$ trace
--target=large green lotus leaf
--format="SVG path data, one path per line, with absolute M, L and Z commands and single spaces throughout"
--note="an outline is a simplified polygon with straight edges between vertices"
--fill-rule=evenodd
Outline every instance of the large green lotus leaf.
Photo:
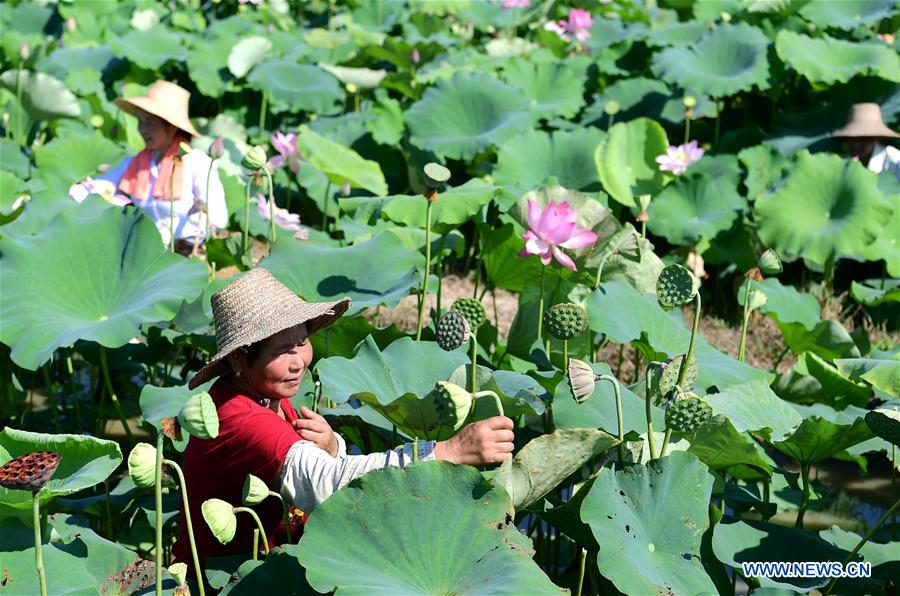
M 872 74 L 894 82 L 900 81 L 900 57 L 897 52 L 882 44 L 839 40 L 826 35 L 818 38 L 813 38 L 787 30 L 781 30 L 776 37 L 776 49 L 779 56 L 783 61 L 811 82 L 829 84 L 848 81 L 858 75 Z
M 876 23 L 882 19 L 893 16 L 897 11 L 897 4 L 892 0 L 812 0 L 799 11 L 801 16 L 821 27 L 833 27 L 843 29 L 852 29 L 862 24 L 869 24 Z
M 598 267 L 605 257 L 601 281 L 625 281 L 641 293 L 654 293 L 657 279 L 664 266 L 661 260 L 653 250 L 654 246 L 637 232 L 631 223 L 627 222 L 623 227 L 607 238 L 600 236 L 595 248 L 585 261 L 585 267 L 591 270 Z M 634 248 L 628 248 L 635 237 L 638 237 L 639 256 L 635 254 Z M 611 221 L 618 221 L 611 217 Z
M 858 421 L 863 421 L 869 410 L 850 405 L 839 411 L 830 406 L 823 403 L 815 403 L 809 406 L 791 403 L 790 405 L 804 418 L 815 417 L 821 417 L 837 425 L 852 426 Z M 860 442 L 846 449 L 849 455 L 859 455 L 870 452 L 882 451 L 890 454 L 892 446 L 888 441 L 876 436 Z M 890 402 L 884 406 L 889 406 Z
M 684 324 L 678 311 L 667 313 L 660 307 L 655 295 L 642 295 L 628 284 L 618 281 L 604 282 L 587 298 L 584 304 L 589 314 L 591 329 L 605 333 L 610 340 L 617 343 L 628 343 L 646 337 L 645 341 L 656 351 L 653 355 L 657 360 L 686 352 L 690 339 L 690 332 Z M 694 353 L 699 363 L 699 384 L 704 387 L 715 385 L 720 389 L 733 385 L 769 377 L 766 373 L 729 357 L 710 345 L 698 334 Z
M 723 24 L 710 31 L 696 43 L 689 46 L 669 48 L 654 55 L 652 67 L 655 74 L 671 84 L 715 97 L 727 97 L 742 91 L 748 91 L 755 86 L 763 90 L 769 87 L 769 68 L 767 54 L 768 40 L 761 30 L 745 23 L 735 25 Z
M 854 381 L 842 376 L 838 369 L 813 352 L 806 352 L 804 362 L 808 373 L 820 383 L 823 395 L 828 396 L 823 400 L 837 409 L 844 409 L 848 405 L 865 406 L 872 395 L 872 390 L 868 384 L 858 381 Z
M 822 539 L 814 533 L 756 520 L 744 520 L 731 523 L 719 523 L 713 531 L 712 548 L 717 558 L 725 564 L 741 569 L 741 562 L 809 562 L 842 561 L 848 553 L 844 550 L 836 547 Z M 805 592 L 823 586 L 827 583 L 828 578 L 775 578 L 761 577 L 757 579 L 763 587 Z
M 708 394 L 703 398 L 712 408 L 714 413 L 726 415 L 737 431 L 760 431 L 768 428 L 771 440 L 780 440 L 801 422 L 801 417 L 790 405 L 775 394 L 766 380 L 758 380 L 753 382 L 730 386 L 718 393 Z
M 120 158 L 125 157 L 121 147 L 103 136 L 98 131 L 91 135 L 83 134 L 58 137 L 46 144 L 39 147 L 35 152 L 35 161 L 40 175 L 49 187 L 56 189 L 62 194 L 66 194 L 69 186 L 89 176 L 93 176 L 101 164 L 115 165 Z M 71 200 L 66 195 L 64 200 Z
M 716 588 L 704 570 L 700 557 L 701 537 L 709 525 L 708 505 L 714 479 L 705 465 L 693 456 L 683 452 L 675 452 L 665 458 L 652 461 L 646 466 L 637 466 L 616 471 L 603 470 L 594 482 L 581 506 L 581 519 L 588 524 L 601 547 L 596 559 L 600 573 L 626 594 L 672 593 L 681 594 L 715 593 Z
M 150 70 L 158 70 L 169 61 L 180 63 L 187 59 L 188 51 L 182 44 L 182 35 L 163 27 L 154 27 L 151 31 L 131 30 L 123 36 L 110 36 L 109 44 L 115 55 L 124 58 L 141 67 Z
M 48 74 L 24 70 L 8 70 L 0 76 L 0 86 L 15 94 L 18 74 L 22 104 L 23 108 L 33 120 L 47 120 L 60 117 L 78 118 L 81 114 L 81 108 L 76 97 L 66 86 L 62 81 Z
M 819 303 L 813 295 L 797 291 L 793 286 L 785 286 L 777 278 L 767 278 L 760 282 L 753 281 L 753 289 L 761 291 L 766 295 L 768 301 L 759 308 L 760 312 L 770 315 L 778 322 L 787 323 L 798 323 L 808 330 L 812 330 L 820 321 L 820 310 Z M 745 280 L 738 291 L 737 296 L 739 305 L 743 307 L 747 281 Z
M 385 89 L 375 90 L 376 102 L 369 108 L 368 113 L 371 117 L 366 123 L 366 128 L 376 142 L 385 145 L 398 145 L 403 137 L 404 127 L 404 112 L 400 102 L 389 97 Z
M 648 46 L 657 47 L 689 46 L 698 42 L 699 40 L 707 30 L 706 24 L 698 20 L 692 20 L 684 22 L 671 22 L 648 31 L 645 42 Z
M 355 151 L 316 132 L 305 125 L 300 127 L 296 146 L 301 156 L 325 174 L 332 183 L 339 187 L 348 182 L 352 187 L 365 189 L 379 196 L 387 195 L 387 186 L 380 165 L 375 161 L 364 159 Z
M 600 180 L 604 189 L 612 198 L 629 207 L 636 206 L 635 197 L 642 194 L 656 195 L 663 186 L 663 175 L 654 159 L 666 153 L 668 143 L 665 130 L 657 123 L 644 117 L 632 121 L 616 123 L 610 130 L 605 142 L 596 148 L 595 161 Z
M 772 247 L 784 258 L 791 260 L 802 257 L 820 265 L 839 256 L 857 256 L 876 238 L 891 215 L 892 206 L 888 197 L 877 189 L 877 176 L 857 162 L 826 153 L 811 154 L 805 150 L 798 153 L 797 164 L 787 182 L 781 189 L 772 194 L 761 196 L 756 200 L 755 209 L 759 236 L 766 245 Z
M 764 145 L 758 145 L 744 149 L 738 154 L 738 158 L 748 172 L 744 181 L 747 188 L 747 198 L 754 201 L 757 196 L 774 190 L 776 186 L 787 172 L 790 162 L 781 152 L 775 151 L 772 147 Z
M 188 53 L 186 64 L 191 80 L 196 84 L 199 91 L 203 94 L 210 97 L 220 97 L 227 91 L 232 89 L 235 79 L 227 67 L 228 58 L 235 41 L 231 36 L 216 36 L 214 37 L 195 38 Z
M 123 210 L 104 204 L 101 208 L 87 202 L 61 213 L 42 231 L 34 236 L 0 237 L 0 276 L 4 281 L 0 310 L 4 323 L 0 332 L 0 340 L 12 348 L 12 358 L 18 365 L 34 370 L 50 358 L 54 350 L 71 345 L 77 340 L 91 340 L 112 348 L 123 345 L 139 333 L 140 324 L 171 320 L 184 300 L 194 300 L 206 288 L 208 272 L 204 264 L 195 260 L 187 260 L 166 250 L 152 221 L 135 208 Z
M 864 248 L 860 256 L 867 260 L 874 261 L 881 260 L 885 261 L 888 274 L 895 278 L 900 278 L 900 196 L 896 194 L 888 194 L 894 205 L 893 213 L 873 242 Z M 892 175 L 887 172 L 887 176 Z M 883 172 L 882 177 L 886 176 Z
M 263 59 L 272 47 L 272 43 L 269 39 L 259 36 L 251 36 L 245 38 L 234 44 L 229 53 L 227 61 L 228 70 L 237 78 L 241 78 L 247 75 L 255 65 Z
M 900 303 L 900 279 L 884 280 L 883 288 L 881 280 L 873 279 L 875 280 L 866 280 L 861 283 L 854 281 L 851 282 L 850 294 L 857 301 L 868 306 L 877 306 L 882 304 L 895 303 Z
M 680 179 L 669 185 L 651 201 L 648 211 L 650 219 L 648 225 L 649 229 L 656 235 L 664 237 L 672 244 L 693 246 L 704 240 L 711 240 L 719 233 L 730 228 L 733 222 L 746 207 L 748 202 L 737 192 L 735 184 L 725 176 L 710 178 L 704 175 Z
M 502 75 L 505 81 L 521 88 L 532 101 L 531 110 L 542 118 L 550 118 L 554 117 L 573 118 L 584 105 L 584 88 L 587 72 L 590 61 L 582 54 L 559 61 L 548 49 L 532 55 L 528 59 L 514 58 L 503 65 Z
M 498 150 L 497 164 L 492 173 L 494 182 L 526 192 L 543 186 L 550 177 L 555 177 L 559 185 L 567 188 L 583 190 L 597 185 L 597 173 L 594 157 L 595 148 L 604 141 L 605 135 L 599 128 L 586 127 L 572 130 L 562 130 L 551 133 L 535 130 L 528 130 L 504 143 Z
M 36 451 L 53 451 L 62 455 L 59 465 L 53 476 L 41 491 L 42 501 L 58 496 L 69 495 L 104 481 L 116 468 L 122 460 L 122 453 L 115 442 L 84 435 L 35 433 L 7 427 L 0 431 L 0 462 L 4 463 L 18 456 Z M 18 509 L 31 509 L 32 496 L 29 491 L 8 489 L 0 486 L 0 506 L 8 506 Z
M 320 505 L 305 527 L 299 559 L 306 571 L 309 583 L 320 592 L 338 591 L 343 594 L 417 594 L 426 593 L 561 594 L 533 561 L 531 543 L 512 523 L 513 506 L 504 490 L 491 484 L 474 468 L 437 461 L 417 462 L 403 469 L 391 467 L 371 472 L 355 480 Z M 412 523 L 397 523 L 397 520 L 416 520 Z
M 863 418 L 857 418 L 850 424 L 838 424 L 820 416 L 805 417 L 800 424 L 786 439 L 779 441 L 773 441 L 773 446 L 783 453 L 803 464 L 816 463 L 874 437 Z
M 366 68 L 337 66 L 325 63 L 318 65 L 324 70 L 334 76 L 345 85 L 354 85 L 360 89 L 373 89 L 379 86 L 387 75 L 387 71 L 381 69 L 375 70 Z
M 533 285 L 535 279 L 539 279 L 541 268 L 540 259 L 520 258 L 519 253 L 524 249 L 525 241 L 512 223 L 506 223 L 500 228 L 484 230 L 479 234 L 480 252 L 487 275 L 495 287 L 515 292 L 521 292 L 527 286 Z
M 265 60 L 254 67 L 247 80 L 250 87 L 260 92 L 265 91 L 269 94 L 273 112 L 305 111 L 320 114 L 335 114 L 341 110 L 344 93 L 338 80 L 315 65 L 298 63 L 284 59 L 278 60 Z
M 840 374 L 853 381 L 864 380 L 876 388 L 893 397 L 900 397 L 900 360 L 896 359 L 850 358 L 848 359 L 838 359 L 834 361 Z
M 659 117 L 667 100 L 671 97 L 671 92 L 666 84 L 659 80 L 640 77 L 635 77 L 617 81 L 605 89 L 602 93 L 597 96 L 595 102 L 586 108 L 580 119 L 582 123 L 587 124 L 606 125 L 609 120 L 609 115 L 605 113 L 604 109 L 609 101 L 615 101 L 620 110 L 615 116 L 616 121 L 626 122 L 641 116 L 655 118 Z
M 802 325 L 798 323 L 777 323 L 786 344 L 794 354 L 800 354 L 804 352 L 812 352 L 827 360 L 833 360 L 837 358 L 860 357 L 861 355 L 855 342 L 845 328 L 838 321 L 826 320 L 818 323 L 812 330 L 808 330 Z
M 734 479 L 757 480 L 771 475 L 775 465 L 762 448 L 745 432 L 739 432 L 726 416 L 719 414 L 714 417 L 687 438 L 690 442 L 688 452 L 696 456 L 712 470 L 727 470 Z
M 114 57 L 113 53 L 107 45 L 97 47 L 64 47 L 56 49 L 48 56 L 43 59 L 36 65 L 36 69 L 51 75 L 61 80 L 65 79 L 70 72 L 87 69 L 102 73 L 110 64 Z
M 473 178 L 460 186 L 447 189 L 439 193 L 439 198 L 432 206 L 432 231 L 441 234 L 446 234 L 472 219 L 496 194 L 498 188 L 479 179 Z M 421 195 L 396 195 L 388 198 L 381 210 L 381 217 L 405 226 L 425 228 L 427 205 L 426 199 Z
M 865 561 L 872 564 L 872 579 L 876 585 L 865 587 L 875 593 L 879 587 L 884 587 L 879 580 L 888 580 L 900 576 L 900 559 L 896 554 L 900 548 L 900 542 L 895 541 L 882 544 L 869 541 L 860 548 L 859 555 Z M 860 540 L 860 536 L 853 532 L 846 531 L 835 525 L 829 529 L 819 531 L 819 537 L 831 544 L 848 552 L 852 551 Z M 846 593 L 851 589 L 850 581 L 858 590 L 860 581 L 856 579 L 848 579 L 846 583 L 838 582 L 835 587 L 836 593 L 841 594 Z
M 306 581 L 305 572 L 298 559 L 301 549 L 299 545 L 285 544 L 272 551 L 264 560 L 248 560 L 243 562 L 233 574 L 229 582 L 219 594 L 223 596 L 234 596 L 270 593 L 287 593 L 293 596 L 319 595 Z
M 530 102 L 520 89 L 497 80 L 486 74 L 458 74 L 427 89 L 420 100 L 411 106 L 406 113 L 406 121 L 411 133 L 411 142 L 422 149 L 431 151 L 439 156 L 457 159 L 470 159 L 487 148 L 501 143 L 534 124 L 537 115 L 530 110 Z
M 346 247 L 334 247 L 295 241 L 288 237 L 277 241 L 270 255 L 261 261 L 260 265 L 270 270 L 279 280 L 308 301 L 338 300 L 345 296 L 353 299 L 348 314 L 354 314 L 366 308 L 382 304 L 392 307 L 422 281 L 417 269 L 424 266 L 424 258 L 418 251 L 407 248 L 397 236 L 389 233 L 381 233 L 369 240 Z

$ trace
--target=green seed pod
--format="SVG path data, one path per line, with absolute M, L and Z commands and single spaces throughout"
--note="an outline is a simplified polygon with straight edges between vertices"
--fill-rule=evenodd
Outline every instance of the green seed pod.
M 660 304 L 666 307 L 680 307 L 693 300 L 699 287 L 698 279 L 686 268 L 676 263 L 665 267 L 659 276 L 656 286 L 656 293 Z
M 137 487 L 146 488 L 154 486 L 155 482 L 155 475 L 157 451 L 155 447 L 147 443 L 141 442 L 134 447 L 128 457 L 128 469 L 129 475 Z
M 425 165 L 423 169 L 425 178 L 425 181 L 428 188 L 437 189 L 444 185 L 449 179 L 451 175 L 450 171 L 444 166 L 438 163 L 430 162 Z
M 590 365 L 588 363 L 578 359 L 570 358 L 568 363 L 567 378 L 575 401 L 580 404 L 587 400 L 594 392 L 596 378 L 597 376 Z
M 255 171 L 262 169 L 265 165 L 267 161 L 267 157 L 265 149 L 259 145 L 253 147 L 242 157 L 241 164 L 246 170 Z
M 445 381 L 438 381 L 430 393 L 423 398 L 428 411 L 415 416 L 419 419 L 411 421 L 415 427 L 421 425 L 427 436 L 440 439 L 451 436 L 464 424 L 472 406 L 473 399 L 471 394 L 465 389 L 453 383 Z M 440 436 L 433 435 L 435 433 L 440 433 Z
M 232 506 L 228 503 L 220 499 L 214 499 L 205 500 L 201 507 L 201 511 L 204 519 L 218 541 L 223 545 L 231 542 L 235 536 L 237 519 Z
M 269 489 L 265 482 L 252 474 L 248 474 L 242 489 L 242 503 L 246 506 L 252 506 L 257 504 L 269 497 Z
M 182 562 L 183 563 L 175 563 L 168 567 L 168 571 L 171 576 L 175 579 L 176 583 L 180 586 L 185 584 L 187 575 L 188 568 L 187 564 Z
M 582 306 L 572 303 L 561 303 L 553 306 L 544 312 L 544 321 L 550 334 L 556 338 L 562 340 L 567 340 L 572 339 L 582 334 L 587 329 L 588 321 L 588 316 L 586 311 Z
M 177 417 L 181 427 L 191 435 L 201 439 L 212 439 L 217 437 L 219 432 L 219 421 L 215 405 L 209 393 L 201 392 L 191 396 L 186 402 Z
M 486 312 L 481 302 L 474 298 L 457 298 L 451 306 L 451 310 L 459 312 L 465 317 L 469 324 L 470 330 L 474 333 L 486 320 Z
M 444 314 L 438 321 L 436 327 L 436 335 L 437 343 L 444 351 L 452 351 L 457 349 L 469 340 L 471 332 L 469 324 L 465 316 L 460 312 L 451 310 Z
M 709 404 L 692 393 L 686 393 L 667 408 L 665 415 L 666 427 L 681 433 L 691 433 L 697 430 L 709 421 L 713 414 L 712 409 Z
M 882 408 L 869 411 L 865 417 L 866 424 L 875 435 L 897 446 L 900 446 L 900 411 L 891 410 Z
M 783 270 L 783 266 L 780 257 L 771 249 L 767 249 L 759 258 L 757 262 L 757 266 L 764 275 L 769 276 L 779 275 Z
M 679 355 L 665 361 L 663 364 L 655 369 L 657 389 L 659 396 L 664 396 L 676 387 L 680 368 L 685 355 Z M 692 388 L 696 382 L 698 371 L 698 367 L 696 358 L 692 358 L 688 366 L 681 389 L 686 391 Z
M 753 288 L 750 292 L 749 306 L 751 310 L 758 310 L 759 308 L 767 303 L 767 295 L 763 291 Z

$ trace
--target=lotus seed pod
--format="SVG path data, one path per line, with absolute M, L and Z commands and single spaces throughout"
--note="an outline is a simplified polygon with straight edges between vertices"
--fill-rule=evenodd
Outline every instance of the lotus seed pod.
M 638 204 L 642 212 L 647 210 L 651 201 L 651 194 L 643 194 L 638 196 Z
M 219 432 L 219 421 L 215 405 L 209 393 L 201 392 L 191 396 L 187 401 L 178 415 L 178 420 L 184 430 L 193 436 L 202 439 L 212 439 L 217 437 Z
M 664 396 L 676 387 L 680 369 L 682 363 L 685 355 L 679 355 L 665 361 L 663 364 L 655 369 L 657 389 L 660 396 Z M 688 390 L 693 387 L 696 382 L 698 371 L 698 367 L 696 358 L 692 358 L 688 366 L 681 389 Z
M 266 164 L 267 158 L 265 149 L 259 145 L 253 147 L 242 157 L 241 164 L 246 170 L 257 171 L 263 168 Z
M 597 375 L 588 363 L 578 359 L 570 358 L 568 363 L 567 378 L 575 401 L 580 404 L 587 400 L 593 394 Z
M 681 265 L 673 264 L 665 267 L 660 274 L 656 286 L 656 292 L 659 303 L 666 307 L 679 307 L 689 303 L 695 296 L 699 288 L 698 280 L 688 269 Z
M 897 446 L 900 446 L 900 411 L 891 410 L 882 408 L 869 411 L 865 417 L 866 424 L 875 435 Z
M 447 433 L 450 437 L 463 425 L 471 409 L 473 400 L 472 395 L 465 389 L 456 384 L 445 381 L 438 381 L 425 399 L 430 400 L 433 410 L 433 415 L 413 422 L 417 426 L 421 425 L 423 430 L 429 436 L 435 433 Z
M 155 447 L 147 443 L 141 442 L 134 447 L 128 457 L 128 469 L 129 475 L 137 487 L 148 488 L 154 486 L 155 482 L 155 476 L 157 452 Z
M 437 189 L 447 183 L 451 175 L 450 170 L 441 164 L 430 162 L 425 165 L 423 169 L 425 177 L 426 186 L 433 189 Z
M 486 321 L 486 312 L 481 302 L 474 298 L 457 298 L 451 306 L 451 310 L 459 312 L 467 319 L 470 328 L 473 333 Z
M 709 421 L 713 414 L 712 409 L 708 403 L 691 393 L 686 393 L 667 408 L 665 415 L 665 422 L 667 428 L 683 433 L 693 433 Z
M 231 542 L 235 536 L 237 519 L 232 506 L 228 503 L 220 499 L 213 498 L 205 501 L 201 506 L 201 510 L 203 517 L 216 539 L 223 545 Z
M 436 337 L 438 346 L 445 351 L 452 351 L 457 349 L 469 340 L 471 332 L 469 324 L 465 316 L 460 312 L 451 310 L 444 314 L 438 321 L 436 327 Z
M 180 586 L 185 584 L 187 575 L 188 567 L 186 563 L 180 562 L 182 563 L 175 563 L 168 567 L 168 571 L 171 576 L 175 579 L 176 583 Z
M 757 266 L 764 275 L 769 276 L 779 275 L 783 270 L 783 266 L 780 257 L 771 249 L 767 249 L 759 258 L 757 262 Z
M 767 303 L 767 295 L 763 291 L 753 288 L 755 289 L 751 289 L 750 294 L 749 306 L 751 310 L 757 310 L 761 307 Z
M 586 311 L 582 306 L 572 303 L 561 303 L 553 306 L 544 312 L 544 321 L 550 334 L 561 340 L 567 340 L 572 339 L 582 334 L 587 329 L 588 321 L 588 316 Z
M 191 146 L 183 141 L 179 143 L 178 150 L 178 157 L 182 158 L 190 153 L 192 150 Z
M 248 474 L 243 486 L 242 493 L 242 503 L 246 506 L 252 506 L 257 504 L 268 498 L 270 490 L 263 480 L 252 474 Z
M 48 482 L 55 472 L 61 460 L 61 454 L 50 451 L 42 451 L 20 455 L 4 464 L 0 469 L 0 486 L 9 489 L 37 492 Z
M 604 111 L 607 115 L 612 116 L 618 114 L 621 108 L 620 104 L 614 100 L 608 100 L 604 105 Z
M 220 159 L 225 155 L 224 140 L 221 135 L 217 136 L 210 146 L 209 153 L 210 158 L 214 160 Z

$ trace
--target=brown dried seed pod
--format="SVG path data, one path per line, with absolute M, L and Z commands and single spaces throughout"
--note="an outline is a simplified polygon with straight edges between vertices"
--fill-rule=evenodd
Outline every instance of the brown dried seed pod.
M 60 454 L 49 451 L 43 451 L 21 455 L 5 463 L 0 469 L 0 486 L 10 489 L 21 490 L 37 491 L 45 485 L 54 474 L 61 460 Z

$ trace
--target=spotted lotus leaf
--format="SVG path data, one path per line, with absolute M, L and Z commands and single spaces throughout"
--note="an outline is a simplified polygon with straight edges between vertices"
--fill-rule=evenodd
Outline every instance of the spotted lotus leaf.
M 658 277 L 656 288 L 656 292 L 659 303 L 665 307 L 680 307 L 690 302 L 695 297 L 699 286 L 697 278 L 683 265 L 673 264 L 665 267 Z
M 588 323 L 588 316 L 586 310 L 582 306 L 572 303 L 561 303 L 553 306 L 544 313 L 544 321 L 550 334 L 556 338 L 562 340 L 567 340 L 572 339 L 582 334 L 587 329 Z
M 446 351 L 451 351 L 457 349 L 465 343 L 469 339 L 471 331 L 469 324 L 465 316 L 459 311 L 451 310 L 444 314 L 438 321 L 436 327 L 436 340 L 439 347 Z

